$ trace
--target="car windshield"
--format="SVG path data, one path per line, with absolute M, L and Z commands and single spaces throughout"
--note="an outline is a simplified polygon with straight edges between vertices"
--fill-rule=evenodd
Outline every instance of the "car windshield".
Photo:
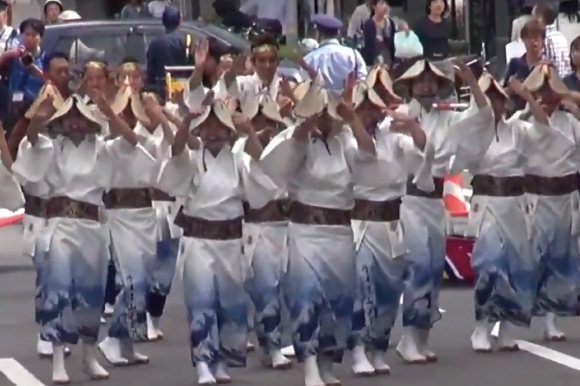
M 232 33 L 225 29 L 220 27 L 213 24 L 198 22 L 192 23 L 197 27 L 207 31 L 207 33 L 216 37 L 223 41 L 227 42 L 231 45 L 238 48 L 242 48 L 247 51 L 249 51 L 251 44 L 245 39 L 237 35 Z

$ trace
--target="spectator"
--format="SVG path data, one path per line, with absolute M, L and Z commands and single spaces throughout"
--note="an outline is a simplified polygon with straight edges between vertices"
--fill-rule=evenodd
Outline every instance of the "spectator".
M 563 81 L 568 88 L 570 89 L 572 98 L 576 104 L 580 104 L 580 36 L 574 39 L 571 44 L 570 49 L 571 53 L 570 62 L 571 67 L 573 72 L 565 77 Z
M 158 86 L 164 98 L 166 94 L 165 83 L 165 66 L 182 66 L 190 64 L 189 59 L 186 54 L 186 43 L 178 30 L 181 22 L 181 17 L 180 12 L 175 8 L 170 6 L 164 9 L 162 17 L 162 21 L 165 28 L 165 35 L 157 37 L 152 40 L 147 50 L 146 56 L 147 68 L 147 84 Z
M 512 22 L 511 37 L 511 41 L 518 41 L 520 38 L 521 29 L 522 29 L 526 22 L 532 19 L 532 11 L 534 7 L 538 0 L 526 0 L 521 8 L 521 15 Z
M 513 58 L 509 61 L 504 81 L 504 87 L 507 87 L 509 81 L 513 76 L 523 82 L 528 76 L 532 70 L 542 59 L 544 28 L 537 20 L 533 19 L 525 24 L 521 29 L 520 38 L 523 42 L 527 52 L 522 56 L 518 58 Z M 511 100 L 514 102 L 516 110 L 522 110 L 525 106 L 525 101 L 517 96 L 512 95 Z
M 547 61 L 554 65 L 560 77 L 562 78 L 571 73 L 570 60 L 570 51 L 568 43 L 563 34 L 557 29 L 556 22 L 558 16 L 558 12 L 548 4 L 540 3 L 534 8 L 534 15 L 540 23 L 545 28 L 544 49 L 545 49 L 544 54 Z
M 347 35 L 349 38 L 362 37 L 363 35 L 363 25 L 367 20 L 371 18 L 373 0 L 366 0 L 366 2 L 356 7 L 352 15 L 348 26 Z
M 556 23 L 558 29 L 564 36 L 566 40 L 570 42 L 580 35 L 580 4 L 578 0 L 566 0 L 559 3 L 559 14 Z
M 18 35 L 18 30 L 8 25 L 8 18 L 7 11 L 10 5 L 7 1 L 0 0 L 0 55 L 9 49 L 12 42 Z M 6 76 L 2 76 L 0 79 L 0 117 L 5 117 L 9 110 L 8 84 L 8 80 Z
M 173 6 L 171 0 L 154 0 L 152 1 L 147 4 L 148 12 L 153 18 L 162 19 L 165 8 L 169 6 Z
M 249 16 L 255 16 L 256 19 L 265 21 L 264 25 L 267 26 L 275 21 L 279 23 L 279 27 L 281 27 L 281 34 L 286 34 L 286 0 L 249 0 L 238 9 Z M 277 36 L 279 34 L 272 30 L 267 31 Z
M 61 0 L 46 0 L 43 8 L 44 16 L 46 24 L 55 24 L 59 22 L 59 16 L 64 9 Z
M 140 19 L 147 18 L 151 17 L 147 6 L 144 6 L 142 0 L 130 0 L 129 4 L 125 5 L 122 10 L 120 16 L 121 19 Z
M 389 8 L 385 0 L 371 0 L 372 12 L 372 17 L 367 20 L 363 23 L 363 36 L 364 44 L 361 53 L 367 65 L 371 66 L 377 63 L 385 64 L 390 68 L 394 62 L 395 56 L 395 48 L 394 37 L 396 30 L 395 23 L 388 15 Z
M 39 76 L 43 70 L 44 62 L 44 53 L 40 47 L 41 40 L 44 34 L 45 27 L 43 21 L 36 19 L 30 18 L 23 21 L 19 26 L 20 37 L 13 40 L 8 51 L 4 52 L 0 58 L 0 67 L 7 69 L 8 89 L 8 96 L 10 103 L 10 109 L 4 123 L 4 127 L 7 132 L 10 132 L 18 120 L 22 118 L 27 110 L 33 102 L 42 87 L 44 82 Z
M 247 15 L 240 10 L 238 5 L 236 1 L 228 0 L 216 0 L 212 5 L 216 14 L 221 20 L 222 24 L 227 27 L 232 28 L 236 31 L 238 31 L 252 27 L 252 21 L 251 17 Z
M 449 4 L 444 0 L 427 0 L 426 7 L 426 16 L 421 18 L 416 24 L 414 28 L 415 33 L 421 42 L 424 52 L 424 56 L 429 59 L 436 60 L 441 60 L 449 57 L 450 48 L 449 43 L 450 27 L 448 22 L 445 17 L 449 10 Z

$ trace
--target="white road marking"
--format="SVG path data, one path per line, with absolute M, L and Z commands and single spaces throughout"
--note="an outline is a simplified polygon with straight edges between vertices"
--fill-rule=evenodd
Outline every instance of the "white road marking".
M 23 366 L 19 362 L 12 358 L 0 358 L 0 372 L 4 374 L 14 385 L 19 386 L 46 386 L 31 373 Z
M 575 370 L 580 371 L 580 359 L 568 355 L 540 345 L 522 340 L 515 340 L 520 349 L 529 353 Z M 499 322 L 494 325 L 491 335 L 497 338 L 499 331 Z
M 543 346 L 532 343 L 526 341 L 516 340 L 516 342 L 520 349 L 534 355 L 548 360 L 557 363 L 561 365 L 575 370 L 580 372 L 580 359 L 559 352 Z

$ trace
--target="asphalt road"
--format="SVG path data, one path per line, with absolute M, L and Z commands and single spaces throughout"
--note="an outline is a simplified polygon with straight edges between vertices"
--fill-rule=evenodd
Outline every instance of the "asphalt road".
M 339 367 L 337 374 L 344 385 L 383 386 L 387 381 L 390 386 L 473 386 L 506 385 L 547 386 L 557 381 L 559 386 L 578 385 L 580 366 L 580 343 L 580 325 L 577 319 L 567 320 L 561 328 L 568 333 L 568 342 L 546 344 L 541 341 L 541 324 L 539 319 L 530 330 L 517 330 L 517 337 L 539 346 L 528 345 L 535 354 L 523 351 L 512 353 L 476 354 L 470 348 L 470 337 L 473 317 L 471 292 L 469 288 L 446 288 L 442 295 L 443 319 L 437 324 L 433 334 L 433 348 L 439 356 L 439 363 L 430 365 L 412 366 L 404 365 L 391 349 L 389 359 L 393 374 L 389 377 L 358 379 L 350 373 L 350 360 Z M 37 386 L 50 385 L 50 361 L 38 359 L 35 348 L 37 328 L 33 321 L 33 289 L 34 273 L 28 261 L 21 256 L 21 239 L 19 227 L 0 228 L 0 358 L 14 358 L 42 383 L 36 384 L 31 381 L 19 383 L 15 386 Z M 162 325 L 166 337 L 162 342 L 139 344 L 140 350 L 151 357 L 151 363 L 145 366 L 124 368 L 110 368 L 111 378 L 101 384 L 115 386 L 137 385 L 142 386 L 190 386 L 196 384 L 196 374 L 190 363 L 187 339 L 187 325 L 183 310 L 181 285 L 175 284 Z M 235 382 L 240 385 L 265 386 L 277 385 L 286 386 L 303 386 L 299 364 L 283 373 L 261 368 L 258 353 L 251 353 L 248 368 L 231 371 Z M 74 385 L 90 385 L 80 370 L 80 350 L 74 347 L 72 356 L 67 360 L 69 372 Z M 0 386 L 14 386 L 4 375 L 0 375 Z M 393 335 L 393 341 L 398 341 L 401 330 L 399 325 Z M 0 371 L 3 363 L 7 360 L 0 359 Z M 547 350 L 547 346 L 561 354 Z

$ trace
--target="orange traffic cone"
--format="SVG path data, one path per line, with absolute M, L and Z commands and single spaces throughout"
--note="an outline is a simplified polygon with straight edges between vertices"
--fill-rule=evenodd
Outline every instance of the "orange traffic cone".
M 461 179 L 459 175 L 455 176 L 445 177 L 444 190 L 444 200 L 445 206 L 448 212 L 452 217 L 456 217 L 467 216 L 469 212 L 468 208 L 468 204 L 465 199 L 463 192 L 462 184 Z

